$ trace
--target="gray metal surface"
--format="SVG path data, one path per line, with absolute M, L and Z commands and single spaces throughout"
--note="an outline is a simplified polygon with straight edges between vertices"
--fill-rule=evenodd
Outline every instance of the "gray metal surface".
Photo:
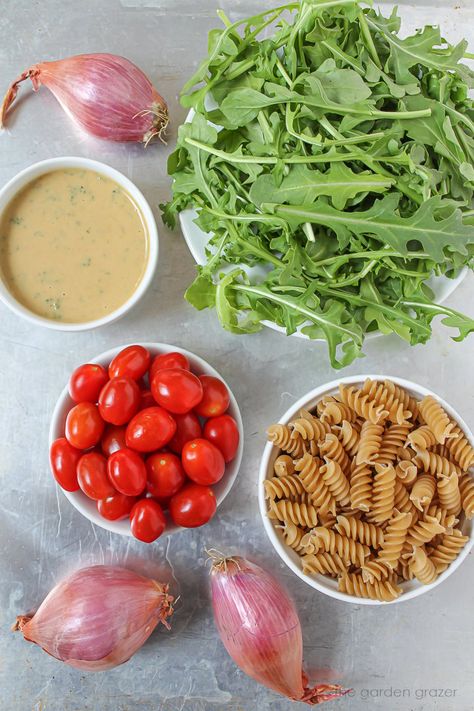
M 258 335 L 240 338 L 221 331 L 212 312 L 195 313 L 182 299 L 183 290 L 193 277 L 193 262 L 179 233 L 171 234 L 160 222 L 158 204 L 170 194 L 165 160 L 185 111 L 178 105 L 177 92 L 205 51 L 207 30 L 216 24 L 214 0 L 2 0 L 0 16 L 0 90 L 32 62 L 85 52 L 106 51 L 123 54 L 142 66 L 169 102 L 172 120 L 169 148 L 105 144 L 78 134 L 46 89 L 34 97 L 26 87 L 7 131 L 0 136 L 0 184 L 33 161 L 66 154 L 90 156 L 109 163 L 137 182 L 154 208 L 160 233 L 160 263 L 152 289 L 134 311 L 116 324 L 85 334 L 67 334 L 34 328 L 0 307 L 0 700 L 3 711 L 261 711 L 285 711 L 294 707 L 245 677 L 228 658 L 216 634 L 210 610 L 204 548 L 214 546 L 227 551 L 247 554 L 276 573 L 294 595 L 303 621 L 306 667 L 334 669 L 355 694 L 339 703 L 341 709 L 399 711 L 468 711 L 474 707 L 472 591 L 474 587 L 474 566 L 471 558 L 445 583 L 428 595 L 400 605 L 372 609 L 340 603 L 315 592 L 283 567 L 266 538 L 257 511 L 256 478 L 266 425 L 309 389 L 334 377 L 322 345 L 286 338 L 268 330 Z M 239 480 L 214 521 L 202 530 L 182 533 L 148 547 L 92 527 L 55 488 L 48 468 L 47 433 L 54 402 L 73 367 L 117 343 L 158 340 L 187 347 L 210 361 L 228 379 L 240 403 L 246 429 L 246 448 Z M 96 676 L 67 668 L 8 630 L 16 615 L 35 608 L 58 579 L 73 568 L 93 562 L 118 562 L 166 579 L 175 577 L 181 597 L 170 632 L 158 631 L 129 664 Z M 412 348 L 391 337 L 368 342 L 365 359 L 354 364 L 345 374 L 370 371 L 403 376 L 431 387 L 452 403 L 474 428 L 474 400 L 472 386 L 473 339 L 457 345 L 438 326 L 429 345 Z M 474 13 L 471 0 L 401 3 L 410 27 L 439 20 L 451 40 L 468 33 L 474 45 Z M 450 300 L 452 307 L 473 311 L 474 284 L 471 274 Z M 224 0 L 221 4 L 233 19 L 262 7 L 258 0 Z

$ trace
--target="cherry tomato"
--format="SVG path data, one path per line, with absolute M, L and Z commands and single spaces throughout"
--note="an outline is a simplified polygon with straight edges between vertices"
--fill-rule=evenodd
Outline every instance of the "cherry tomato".
M 156 404 L 151 392 L 149 389 L 142 389 L 140 393 L 140 399 L 139 410 L 146 409 L 146 408 L 155 406 Z
M 105 425 L 103 420 L 96 405 L 88 402 L 83 402 L 74 406 L 68 413 L 65 426 L 65 434 L 66 438 L 71 445 L 78 449 L 88 449 L 96 445 L 102 435 Z
M 173 416 L 176 422 L 177 428 L 175 434 L 169 443 L 170 449 L 176 453 L 181 454 L 184 445 L 190 440 L 202 437 L 202 429 L 198 416 L 193 412 L 189 412 L 181 416 L 177 414 Z
M 128 424 L 126 432 L 126 442 L 128 447 L 140 452 L 150 452 L 160 449 L 170 441 L 176 430 L 176 424 L 173 418 L 165 409 L 156 406 L 142 410 L 136 414 Z
M 174 523 L 180 526 L 193 528 L 203 525 L 209 521 L 214 516 L 217 506 L 216 499 L 214 493 L 210 487 L 191 483 L 185 486 L 176 494 L 172 498 L 169 505 L 170 514 Z
M 115 425 L 122 425 L 127 423 L 137 411 L 140 403 L 140 391 L 138 386 L 135 381 L 128 377 L 112 378 L 104 387 L 101 392 L 99 398 L 99 410 L 101 415 L 104 420 Z
M 219 481 L 224 474 L 225 468 L 225 463 L 223 455 L 217 447 L 207 440 L 199 438 L 186 443 L 183 448 L 182 455 L 182 461 L 184 469 L 189 478 L 198 484 L 206 485 L 213 484 Z
M 62 437 L 53 442 L 50 449 L 50 464 L 52 472 L 57 482 L 64 490 L 72 492 L 76 491 L 80 488 L 77 480 L 77 464 L 82 455 L 81 451 L 75 448 L 68 442 L 66 438 Z
M 180 368 L 186 370 L 190 370 L 190 365 L 186 356 L 178 352 L 169 352 L 171 353 L 159 354 L 153 360 L 149 372 L 149 380 L 152 381 L 155 375 L 158 370 L 174 368 Z
M 171 412 L 178 414 L 184 414 L 192 409 L 201 401 L 203 393 L 203 388 L 200 379 L 189 371 L 178 368 L 158 370 L 151 383 L 151 391 L 157 403 Z
M 108 381 L 107 371 L 101 365 L 95 364 L 84 364 L 75 369 L 72 374 L 69 381 L 69 393 L 71 397 L 76 403 L 83 402 L 89 402 L 96 403 L 102 388 Z
M 101 448 L 104 455 L 108 457 L 115 452 L 126 447 L 125 435 L 126 431 L 126 426 L 120 426 L 108 425 L 105 430 L 101 440 Z
M 115 494 L 106 498 L 97 501 L 97 508 L 100 515 L 107 520 L 118 520 L 128 517 L 134 505 L 137 501 L 136 497 L 127 496 L 120 493 L 115 493 Z
M 213 376 L 207 375 L 201 375 L 199 378 L 203 387 L 203 396 L 201 401 L 195 408 L 196 413 L 202 417 L 212 417 L 224 414 L 228 408 L 230 403 L 230 398 L 228 390 L 225 384 L 219 379 Z
M 128 377 L 134 380 L 139 380 L 147 371 L 150 365 L 151 357 L 147 349 L 139 345 L 132 345 L 125 348 L 116 355 L 111 362 L 108 369 L 109 378 L 124 377 Z
M 221 452 L 226 463 L 230 462 L 235 456 L 238 448 L 240 436 L 236 421 L 229 415 L 225 414 L 220 416 L 211 418 L 205 423 L 203 437 L 213 443 Z
M 127 496 L 137 496 L 143 492 L 145 488 L 147 479 L 147 471 L 144 462 L 138 453 L 128 448 L 124 448 L 116 452 L 109 457 L 107 464 L 108 477 L 117 491 Z
M 107 460 L 103 455 L 97 452 L 90 452 L 83 455 L 80 459 L 77 466 L 77 476 L 79 485 L 84 494 L 90 498 L 96 500 L 104 499 L 115 494 L 116 490 L 110 481 L 107 475 Z
M 147 486 L 149 493 L 160 501 L 165 501 L 178 492 L 186 482 L 186 476 L 180 459 L 175 454 L 169 453 L 154 453 L 146 460 L 146 467 L 148 479 Z
M 150 498 L 143 498 L 136 503 L 133 507 L 130 514 L 131 531 L 134 537 L 146 543 L 150 543 L 157 539 L 164 531 L 166 524 L 166 520 L 162 508 L 158 502 Z

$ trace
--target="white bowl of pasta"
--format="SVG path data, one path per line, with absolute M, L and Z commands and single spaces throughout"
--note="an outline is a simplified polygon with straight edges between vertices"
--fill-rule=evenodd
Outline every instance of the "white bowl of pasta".
M 315 589 L 339 600 L 361 604 L 388 604 L 411 599 L 431 590 L 455 571 L 467 557 L 474 542 L 474 436 L 458 413 L 442 398 L 421 385 L 399 378 L 380 375 L 362 375 L 345 377 L 315 388 L 300 399 L 270 428 L 259 471 L 259 507 L 265 529 L 277 553 L 293 572 Z

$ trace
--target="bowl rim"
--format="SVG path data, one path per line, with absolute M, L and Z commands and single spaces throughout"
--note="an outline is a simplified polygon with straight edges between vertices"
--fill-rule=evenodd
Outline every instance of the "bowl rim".
M 269 473 L 274 449 L 272 442 L 267 442 L 264 448 L 258 475 L 258 504 L 265 531 L 275 550 L 286 565 L 303 581 L 320 592 L 337 600 L 362 605 L 386 605 L 407 601 L 429 592 L 445 580 L 460 566 L 470 553 L 474 543 L 474 521 L 470 523 L 469 539 L 459 555 L 433 583 L 426 585 L 419 583 L 412 589 L 402 593 L 398 598 L 389 602 L 356 597 L 339 591 L 325 583 L 325 576 L 319 575 L 312 577 L 304 573 L 289 553 L 291 549 L 279 538 L 271 521 L 267 515 L 267 507 L 263 484 Z M 340 383 L 347 385 L 360 385 L 368 378 L 379 381 L 389 380 L 418 396 L 424 397 L 428 395 L 435 397 L 446 411 L 460 426 L 472 446 L 474 446 L 474 436 L 464 420 L 451 405 L 435 392 L 426 387 L 404 378 L 391 375 L 373 374 L 363 374 L 341 377 L 318 386 L 299 398 L 279 419 L 278 423 L 287 424 L 299 410 L 307 406 L 314 407 L 315 401 L 325 395 L 335 391 Z
M 244 431 L 242 418 L 237 401 L 228 383 L 217 370 L 201 357 L 190 351 L 172 344 L 157 342 L 143 342 L 137 341 L 112 348 L 99 354 L 87 361 L 89 363 L 97 363 L 105 366 L 109 364 L 113 357 L 125 348 L 131 345 L 140 345 L 146 348 L 151 352 L 152 358 L 159 353 L 178 352 L 186 356 L 189 360 L 193 369 L 197 368 L 199 372 L 215 376 L 222 380 L 228 389 L 230 400 L 230 404 L 227 411 L 236 421 L 239 433 L 239 444 L 235 458 L 230 462 L 226 464 L 226 471 L 223 478 L 213 486 L 216 496 L 218 509 L 232 489 L 239 472 L 243 455 L 244 439 Z M 111 532 L 132 537 L 128 518 L 115 521 L 110 521 L 101 517 L 96 510 L 92 515 L 91 506 L 95 506 L 80 490 L 73 492 L 66 491 L 55 482 L 58 488 L 81 514 L 92 523 Z M 49 449 L 53 441 L 64 436 L 64 422 L 67 411 L 74 404 L 69 395 L 67 383 L 62 390 L 55 404 L 51 418 L 48 440 Z M 181 531 L 195 530 L 179 526 L 171 522 L 168 512 L 166 513 L 167 525 L 163 534 L 158 538 L 156 543 L 168 536 Z
M 157 267 L 159 251 L 159 237 L 156 222 L 150 206 L 140 189 L 124 174 L 106 163 L 81 156 L 61 156 L 43 160 L 32 164 L 14 175 L 0 190 L 0 214 L 24 187 L 39 176 L 56 169 L 82 167 L 99 173 L 113 180 L 129 193 L 140 212 L 148 234 L 148 255 L 145 269 L 137 287 L 127 301 L 106 316 L 81 323 L 67 322 L 63 323 L 37 315 L 28 309 L 15 299 L 7 288 L 0 271 L 0 301 L 17 315 L 34 324 L 54 330 L 69 332 L 76 332 L 94 329 L 113 322 L 125 315 L 142 298 L 152 281 Z

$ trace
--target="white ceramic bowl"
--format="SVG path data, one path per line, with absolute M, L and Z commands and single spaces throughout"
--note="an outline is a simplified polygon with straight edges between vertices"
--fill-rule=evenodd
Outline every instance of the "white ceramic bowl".
M 67 331 L 81 331 L 96 328 L 117 320 L 130 310 L 142 297 L 150 284 L 157 266 L 158 256 L 158 233 L 155 220 L 149 204 L 139 189 L 126 176 L 106 164 L 83 157 L 58 157 L 33 164 L 16 175 L 0 190 L 0 215 L 18 192 L 37 177 L 53 170 L 68 168 L 79 168 L 91 170 L 103 175 L 119 184 L 132 198 L 140 211 L 147 229 L 149 244 L 147 264 L 141 280 L 131 297 L 117 309 L 102 318 L 80 323 L 63 323 L 37 315 L 25 307 L 14 298 L 4 283 L 0 275 L 0 300 L 15 313 L 32 323 L 56 330 Z
M 416 580 L 400 583 L 403 593 L 395 600 L 389 603 L 357 597 L 339 592 L 337 588 L 337 581 L 322 575 L 310 575 L 303 573 L 299 556 L 290 547 L 285 544 L 279 531 L 267 516 L 268 507 L 263 484 L 264 480 L 271 477 L 273 472 L 273 462 L 280 452 L 272 443 L 267 443 L 262 457 L 259 474 L 258 493 L 259 507 L 265 530 L 278 555 L 296 575 L 313 588 L 335 599 L 360 605 L 387 605 L 412 599 L 430 591 L 450 576 L 462 563 L 468 555 L 474 543 L 474 521 L 464 520 L 463 533 L 470 536 L 470 539 L 452 564 L 431 585 L 424 585 Z M 388 379 L 404 388 L 418 400 L 428 395 L 434 396 L 450 416 L 461 426 L 470 442 L 474 447 L 474 436 L 462 418 L 445 400 L 435 393 L 420 385 L 404 379 L 385 375 L 359 375 L 340 378 L 315 388 L 298 400 L 280 419 L 280 423 L 288 424 L 302 408 L 312 411 L 322 396 L 336 394 L 339 383 L 361 386 L 367 377 L 378 381 Z
M 186 356 L 190 363 L 192 371 L 197 374 L 207 374 L 220 378 L 226 385 L 230 395 L 230 404 L 228 412 L 236 421 L 240 436 L 238 449 L 235 458 L 227 464 L 224 476 L 213 488 L 217 501 L 217 508 L 221 504 L 232 488 L 240 467 L 243 451 L 243 423 L 237 402 L 229 386 L 221 375 L 203 359 L 189 351 L 172 345 L 161 343 L 140 343 L 148 349 L 153 357 L 159 353 L 178 352 Z M 85 496 L 82 491 L 70 492 L 61 489 L 72 504 L 80 513 L 93 523 L 109 531 L 123 535 L 131 536 L 129 519 L 124 519 L 117 521 L 110 521 L 101 517 L 97 510 L 95 502 Z M 67 385 L 61 393 L 54 408 L 49 433 L 49 445 L 58 438 L 64 436 L 65 421 L 69 411 L 75 404 L 70 397 Z M 127 345 L 123 345 L 112 349 L 84 362 L 96 363 L 107 367 L 111 360 Z M 167 525 L 164 535 L 169 535 L 184 530 L 188 530 L 174 524 L 167 513 Z

